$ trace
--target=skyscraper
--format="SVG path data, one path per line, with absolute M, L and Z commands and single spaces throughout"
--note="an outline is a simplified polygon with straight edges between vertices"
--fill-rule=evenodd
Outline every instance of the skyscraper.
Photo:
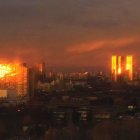
M 14 90 L 16 95 L 19 96 L 27 96 L 28 94 L 28 69 L 25 63 L 21 64 L 0 64 L 0 90 Z
M 39 73 L 38 77 L 39 75 L 39 79 L 41 82 L 45 82 L 46 78 L 46 69 L 45 62 L 40 62 L 42 63 L 38 64 L 38 75 Z
M 127 57 L 114 55 L 113 57 L 112 55 L 112 77 L 114 81 L 115 79 L 115 81 L 119 79 L 120 78 L 122 78 L 128 80 L 133 80 L 133 57 L 131 55 L 125 56 Z

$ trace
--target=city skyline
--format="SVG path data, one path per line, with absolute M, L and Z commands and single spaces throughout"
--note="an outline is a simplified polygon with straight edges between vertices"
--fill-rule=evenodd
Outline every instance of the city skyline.
M 140 33 L 139 26 L 140 20 L 139 11 L 139 6 L 140 2 L 138 0 L 130 1 L 132 0 L 117 1 L 113 1 L 109 0 L 105 1 L 101 0 L 87 1 L 81 0 L 73 1 L 75 0 L 68 1 L 60 0 L 59 2 L 55 0 L 41 1 L 32 0 L 28 1 L 20 1 L 16 0 L 12 1 L 8 0 L 6 1 L 2 0 L 0 3 L 1 9 L 0 7 L 1 18 L 0 27 L 1 31 L 0 40 L 0 47 L 2 51 L 0 53 L 0 61 L 6 60 L 6 61 L 18 59 L 23 61 L 32 63 L 38 60 L 44 60 L 48 66 L 65 67 L 97 67 L 110 68 L 110 60 L 111 56 L 115 54 L 120 55 L 125 55 L 129 54 L 134 56 L 137 66 L 140 66 L 139 56 L 140 44 L 139 38 Z

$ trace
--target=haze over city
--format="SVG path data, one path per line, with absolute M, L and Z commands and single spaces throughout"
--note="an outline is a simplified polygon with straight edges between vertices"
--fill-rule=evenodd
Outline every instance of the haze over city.
M 38 60 L 42 60 L 46 61 L 48 66 L 66 67 L 77 66 L 102 67 L 107 68 L 110 62 L 109 61 L 112 54 L 116 54 L 123 55 L 130 54 L 134 55 L 137 66 L 140 64 L 138 57 L 140 48 L 140 31 L 139 27 L 140 23 L 139 8 L 140 0 L 119 0 L 115 1 L 109 0 L 87 0 L 89 1 L 81 0 L 73 0 L 69 1 L 65 0 L 43 0 L 39 1 L 35 0 L 26 0 L 22 1 L 16 0 L 0 0 L 0 32 L 1 30 L 0 39 L 0 47 L 2 51 L 0 51 L 0 59 L 3 60 L 14 60 L 16 59 L 31 62 L 35 62 Z
M 140 140 L 140 49 L 140 0 L 45 0 L 0 0 L 0 140 L 79 140 Z

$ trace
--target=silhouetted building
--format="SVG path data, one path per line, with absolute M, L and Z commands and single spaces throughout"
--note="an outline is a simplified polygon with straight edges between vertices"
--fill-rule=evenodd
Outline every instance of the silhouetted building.
M 38 69 L 35 67 L 31 67 L 33 68 L 29 68 L 29 86 L 28 84 L 29 88 L 29 95 L 30 97 L 34 96 L 35 93 L 37 89 L 38 79 Z
M 38 71 L 39 81 L 44 82 L 46 81 L 46 71 L 45 62 L 41 62 L 43 63 L 38 64 Z

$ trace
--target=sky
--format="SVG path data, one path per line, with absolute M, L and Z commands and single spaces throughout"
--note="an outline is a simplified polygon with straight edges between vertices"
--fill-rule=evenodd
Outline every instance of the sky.
M 140 1 L 138 0 L 71 0 L 0 0 L 0 60 L 2 61 L 6 60 L 11 61 L 17 59 L 24 61 L 28 63 L 35 63 L 39 61 L 45 61 L 47 66 L 68 67 L 97 67 L 110 68 L 110 59 L 111 55 L 115 54 L 120 55 L 125 55 L 130 54 L 134 56 L 135 60 L 134 65 L 140 65 L 140 61 L 139 57 L 140 53 L 140 7 L 139 9 Z

